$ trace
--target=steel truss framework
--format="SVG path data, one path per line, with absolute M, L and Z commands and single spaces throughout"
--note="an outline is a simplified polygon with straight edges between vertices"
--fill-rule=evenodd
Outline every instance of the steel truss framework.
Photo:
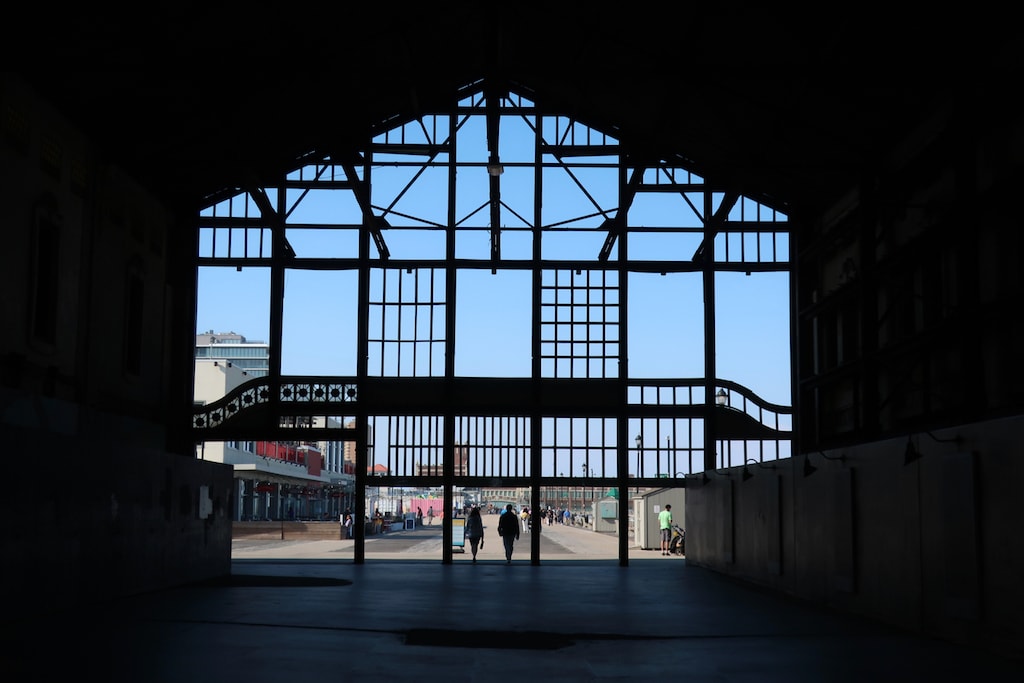
M 194 410 L 194 440 L 324 439 L 356 442 L 356 519 L 365 515 L 366 486 L 442 487 L 449 504 L 457 487 L 525 487 L 536 507 L 543 487 L 586 486 L 623 492 L 635 487 L 681 487 L 704 470 L 789 456 L 793 438 L 792 407 L 768 403 L 740 383 L 716 376 L 715 274 L 791 271 L 790 227 L 784 215 L 688 171 L 684 159 L 640 157 L 612 134 L 540 108 L 524 89 L 481 82 L 468 85 L 450 110 L 383 122 L 362 148 L 312 150 L 276 183 L 240 188 L 236 196 L 212 206 L 199 217 L 197 266 L 270 269 L 270 374 L 241 386 L 221 400 Z M 693 334 L 704 337 L 703 377 L 630 377 L 629 284 L 635 274 L 690 277 L 702 303 Z M 346 272 L 355 287 L 323 293 L 325 299 L 354 298 L 355 373 L 347 376 L 282 376 L 286 274 L 299 271 Z M 488 272 L 516 277 L 530 305 L 524 371 L 503 377 L 499 360 L 488 376 L 462 376 L 456 371 L 456 331 L 466 327 L 458 318 L 461 277 Z M 676 204 L 664 223 L 631 222 L 631 211 L 649 196 Z M 620 564 L 628 561 L 627 534 L 620 534 Z M 619 528 L 627 528 L 628 505 L 618 505 Z M 451 562 L 450 528 L 445 529 L 444 562 Z M 356 562 L 364 560 L 362 538 L 357 538 Z M 539 539 L 533 539 L 532 559 L 539 561 Z M 663 301 L 665 314 L 674 316 L 673 301 Z M 341 430 L 313 426 L 345 424 Z

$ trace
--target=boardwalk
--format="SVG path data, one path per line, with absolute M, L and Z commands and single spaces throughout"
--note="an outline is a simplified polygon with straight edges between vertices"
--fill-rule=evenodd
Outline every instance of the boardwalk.
M 560 524 L 544 525 L 541 531 L 540 558 L 542 562 L 546 560 L 601 560 L 618 561 L 618 537 Z M 354 542 L 337 540 L 266 540 L 236 539 L 233 543 L 232 560 L 261 559 L 353 559 Z M 442 528 L 439 523 L 414 530 L 400 530 L 369 537 L 366 542 L 365 561 L 382 560 L 417 560 L 442 559 Z M 484 515 L 485 539 L 484 547 L 478 554 L 478 562 L 505 562 L 502 542 L 496 531 L 498 515 Z M 530 534 L 522 533 L 514 552 L 514 562 L 530 562 Z M 644 550 L 634 546 L 630 548 L 629 560 L 650 558 L 661 560 L 682 559 L 662 557 L 658 550 Z M 455 552 L 454 562 L 471 561 L 468 542 L 463 553 Z

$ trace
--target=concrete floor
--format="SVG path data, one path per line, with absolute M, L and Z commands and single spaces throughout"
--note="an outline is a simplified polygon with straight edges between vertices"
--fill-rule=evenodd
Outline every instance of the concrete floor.
M 505 563 L 492 521 L 477 563 L 460 553 L 452 564 L 442 565 L 440 527 L 398 532 L 367 540 L 365 564 L 352 563 L 352 542 L 235 542 L 231 579 L 137 596 L 97 608 L 14 623 L 8 611 L 8 680 L 79 678 L 100 681 L 162 682 L 408 681 L 503 682 L 648 681 L 671 676 L 686 681 L 828 682 L 863 681 L 1024 681 L 1024 664 L 803 604 L 747 586 L 652 550 L 631 549 L 629 567 L 618 567 L 615 538 L 557 525 L 543 528 L 540 565 L 530 564 L 528 540 L 524 534 L 511 565 Z

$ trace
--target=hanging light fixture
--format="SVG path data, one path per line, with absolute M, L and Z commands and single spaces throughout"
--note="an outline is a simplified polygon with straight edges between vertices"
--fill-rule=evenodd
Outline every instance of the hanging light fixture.
M 803 476 L 808 477 L 819 469 L 810 462 L 810 454 L 805 455 L 803 470 Z M 817 452 L 823 459 L 830 460 L 836 460 L 841 462 L 845 461 L 846 458 L 845 454 L 841 453 L 839 455 L 831 456 L 822 451 Z
M 750 470 L 748 466 L 749 463 L 753 463 L 761 468 L 768 469 L 777 469 L 776 465 L 766 465 L 762 462 L 754 458 L 746 458 L 741 475 L 741 481 L 747 481 L 755 476 Z
M 811 475 L 817 471 L 817 467 L 811 464 L 809 454 L 805 458 L 803 468 L 803 476 L 807 477 Z
M 904 465 L 908 465 L 923 457 L 923 454 L 914 442 L 912 436 L 908 434 L 908 440 L 904 452 Z M 926 431 L 924 433 L 934 441 L 941 443 L 952 443 L 959 448 L 963 438 L 957 434 L 949 438 L 939 438 L 930 432 Z
M 921 458 L 922 456 L 921 452 L 917 449 L 911 437 L 909 435 L 904 452 L 904 465 L 909 464 Z

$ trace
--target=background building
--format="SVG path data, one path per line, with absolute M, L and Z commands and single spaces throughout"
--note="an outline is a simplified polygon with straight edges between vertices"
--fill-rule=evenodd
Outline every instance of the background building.
M 232 519 L 236 521 L 259 519 L 337 519 L 344 509 L 351 508 L 354 491 L 354 472 L 345 466 L 343 458 L 343 442 L 322 440 L 229 440 L 200 442 L 196 447 L 196 458 L 232 465 L 234 476 Z M 217 401 L 252 379 L 252 375 L 233 360 L 205 358 L 195 360 L 195 404 L 204 405 Z M 311 426 L 322 427 L 331 418 L 311 417 Z M 236 348 L 235 343 L 209 345 L 207 349 Z M 338 423 L 329 426 L 338 429 Z
M 270 355 L 269 343 L 248 340 L 243 335 L 232 332 L 215 333 L 211 330 L 196 335 L 195 356 L 197 360 L 206 359 L 224 361 L 240 369 L 250 377 L 262 377 L 268 375 Z

